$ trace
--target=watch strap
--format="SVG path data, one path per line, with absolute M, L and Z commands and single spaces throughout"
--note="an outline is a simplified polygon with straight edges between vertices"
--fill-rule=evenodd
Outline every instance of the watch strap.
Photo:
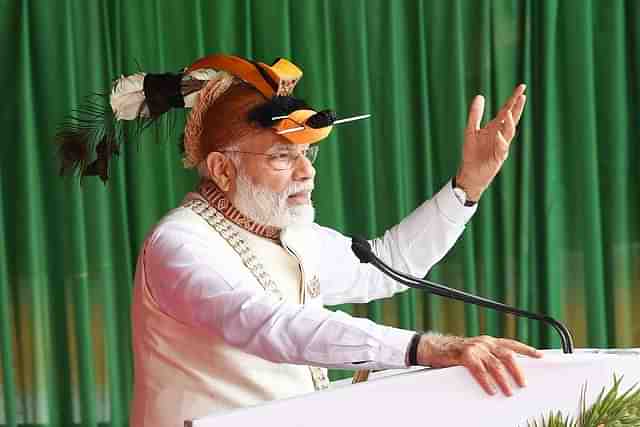
M 469 200 L 468 196 L 465 199 L 464 206 L 467 207 L 471 207 L 477 204 L 477 201 Z M 458 186 L 456 182 L 456 178 L 455 175 L 452 179 L 452 188 L 461 190 L 462 191 L 466 194 L 465 190 L 461 187 Z

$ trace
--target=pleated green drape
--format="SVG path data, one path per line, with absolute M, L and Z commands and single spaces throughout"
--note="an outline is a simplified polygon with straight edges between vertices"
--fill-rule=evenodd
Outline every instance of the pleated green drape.
M 146 233 L 196 182 L 195 176 L 182 168 L 176 143 L 184 119 L 178 119 L 173 133 L 150 132 L 123 150 L 108 186 L 88 178 L 81 188 L 75 180 L 58 178 L 53 136 L 58 123 L 90 93 L 107 91 L 112 77 L 141 70 L 160 72 L 177 70 L 206 53 L 229 52 L 268 61 L 280 56 L 291 58 L 306 72 L 297 93 L 316 106 L 333 108 L 342 114 L 373 113 L 371 121 L 339 128 L 321 148 L 315 196 L 319 222 L 347 233 L 375 236 L 394 224 L 437 190 L 456 172 L 469 102 L 476 93 L 486 94 L 488 114 L 494 114 L 517 82 L 527 82 L 529 99 L 520 131 L 504 169 L 480 203 L 479 211 L 452 252 L 430 274 L 431 278 L 465 290 L 559 317 L 574 330 L 577 346 L 639 346 L 640 256 L 640 109 L 640 2 L 619 0 L 407 1 L 402 0 L 288 1 L 17 1 L 1 0 L 0 5 L 0 85 L 6 97 L 0 111 L 2 127 L 0 190 L 0 425 L 126 425 L 132 378 L 129 312 L 135 258 Z M 559 346 L 554 333 L 538 325 L 411 291 L 390 300 L 341 309 L 405 328 L 434 329 L 453 334 L 489 334 L 511 336 L 540 347 Z

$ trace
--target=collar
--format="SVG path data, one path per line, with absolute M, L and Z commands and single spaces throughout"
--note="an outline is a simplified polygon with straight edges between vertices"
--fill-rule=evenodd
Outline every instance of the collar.
M 237 209 L 219 188 L 215 183 L 209 180 L 202 180 L 198 189 L 199 194 L 205 198 L 211 206 L 223 215 L 224 217 L 238 226 L 256 235 L 276 241 L 280 240 L 281 229 L 277 227 L 260 224 L 248 218 Z

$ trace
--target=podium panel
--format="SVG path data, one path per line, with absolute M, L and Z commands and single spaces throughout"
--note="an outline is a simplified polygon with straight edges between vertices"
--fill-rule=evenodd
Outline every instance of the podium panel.
M 219 426 L 252 427 L 259 425 L 272 425 L 298 427 L 355 426 L 432 425 L 512 427 L 525 426 L 527 421 L 558 410 L 566 414 L 577 415 L 581 387 L 587 382 L 587 404 L 593 402 L 603 387 L 610 388 L 613 383 L 613 375 L 623 376 L 621 392 L 640 381 L 640 350 L 578 350 L 573 355 L 565 355 L 555 351 L 546 351 L 543 359 L 517 358 L 524 371 L 529 386 L 521 388 L 513 384 L 514 395 L 508 398 L 499 392 L 493 396 L 487 395 L 464 368 L 430 369 L 426 368 L 373 375 L 368 382 L 351 385 L 341 381 L 330 389 L 301 396 L 185 421 L 187 427 L 215 427 Z

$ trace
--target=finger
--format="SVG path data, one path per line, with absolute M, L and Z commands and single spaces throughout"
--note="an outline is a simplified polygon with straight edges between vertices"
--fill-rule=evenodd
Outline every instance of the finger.
M 487 394 L 492 395 L 496 394 L 496 390 L 484 365 L 482 362 L 465 365 L 470 372 L 476 381 L 484 390 Z
M 485 100 L 482 95 L 477 95 L 473 100 L 470 107 L 468 119 L 467 129 L 474 131 L 480 129 L 481 120 L 484 112 Z
M 511 111 L 513 116 L 515 125 L 517 126 L 519 122 L 523 112 L 525 104 L 526 104 L 526 95 L 521 95 L 516 101 Z
M 518 84 L 514 90 L 513 94 L 512 95 L 512 99 L 513 101 L 517 100 L 517 98 L 523 95 L 526 89 L 526 85 L 524 84 Z
M 510 350 L 501 349 L 497 349 L 494 353 L 496 357 L 500 360 L 505 367 L 509 373 L 514 379 L 516 383 L 521 387 L 526 387 L 526 382 L 524 374 L 515 359 L 513 352 Z
M 509 142 L 505 139 L 500 130 L 498 130 L 496 134 L 496 155 L 498 159 L 503 161 L 507 159 L 509 148 Z
M 488 372 L 504 394 L 507 396 L 511 396 L 512 392 L 506 375 L 504 369 L 502 362 L 498 358 L 491 354 L 490 353 L 488 357 L 484 362 L 486 368 Z
M 511 111 L 508 111 L 502 127 L 503 127 L 502 132 L 504 137 L 507 142 L 511 142 L 515 134 L 515 126 Z
M 499 345 L 507 348 L 519 354 L 525 355 L 530 357 L 539 358 L 543 357 L 543 353 L 536 349 L 520 342 L 514 340 L 506 339 L 499 339 Z
M 512 109 L 516 104 L 516 103 L 519 98 L 523 94 L 526 89 L 526 85 L 520 83 L 514 90 L 512 94 L 503 105 L 501 109 L 499 110 L 498 117 L 503 116 L 507 111 Z

